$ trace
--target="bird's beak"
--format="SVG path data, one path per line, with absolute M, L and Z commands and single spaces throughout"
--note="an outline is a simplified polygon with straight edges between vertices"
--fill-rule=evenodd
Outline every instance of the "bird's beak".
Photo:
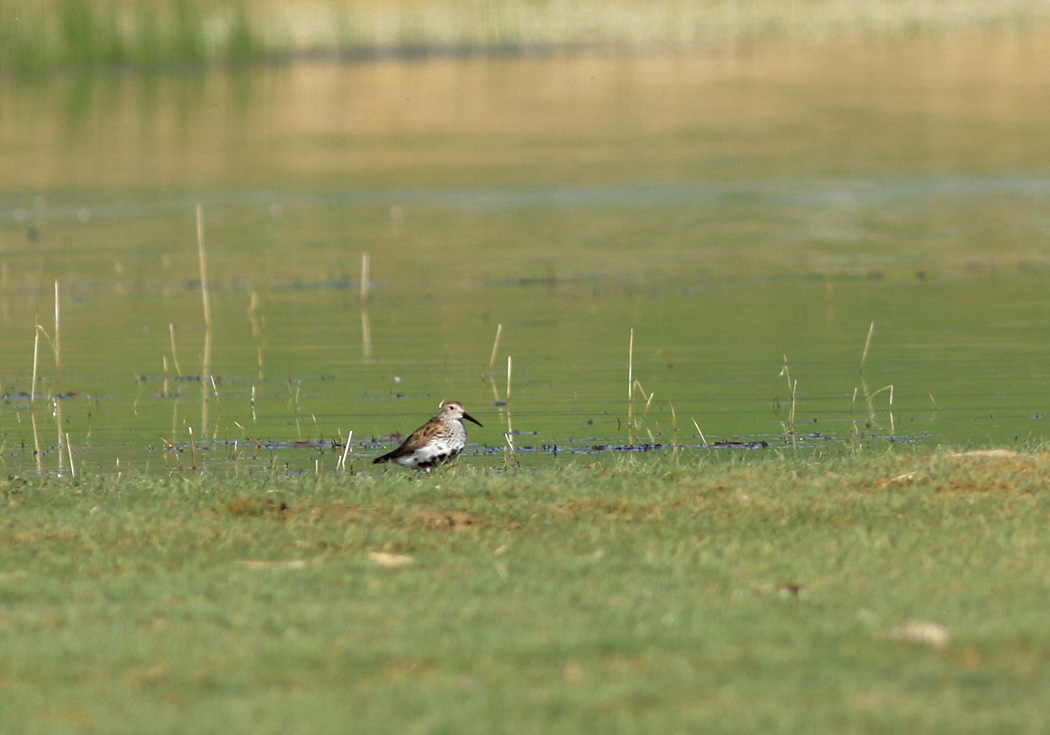
M 468 420 L 474 423 L 480 427 L 484 427 L 481 423 L 471 416 L 465 412 L 463 414 L 463 419 Z

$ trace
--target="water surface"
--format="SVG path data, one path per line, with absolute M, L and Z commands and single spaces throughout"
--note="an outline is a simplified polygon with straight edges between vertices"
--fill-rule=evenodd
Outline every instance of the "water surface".
M 1047 431 L 1050 294 L 1050 38 L 1034 33 L 760 46 L 671 55 L 473 59 L 363 64 L 305 64 L 207 75 L 55 77 L 32 85 L 0 79 L 0 426 L 7 473 L 68 471 L 70 448 L 77 469 L 173 471 L 333 471 L 351 429 L 350 467 L 370 472 L 370 458 L 427 419 L 442 398 L 458 398 L 486 427 L 471 427 L 470 464 L 504 466 L 508 427 L 520 464 L 591 460 L 597 447 L 672 444 L 740 451 L 828 453 L 908 445 L 1011 445 L 1042 441 Z M 212 327 L 208 366 L 195 219 L 196 203 L 203 207 Z M 53 354 L 55 281 L 60 297 L 59 367 Z M 368 300 L 359 301 L 363 252 L 371 263 Z M 40 335 L 33 393 L 34 335 Z

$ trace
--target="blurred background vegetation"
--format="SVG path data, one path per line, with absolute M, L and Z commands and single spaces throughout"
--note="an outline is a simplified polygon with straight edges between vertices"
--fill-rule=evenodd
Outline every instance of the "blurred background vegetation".
M 869 35 L 983 29 L 1023 29 L 1050 21 L 1050 0 L 736 0 L 6 0 L 0 6 L 0 73 L 33 74 L 68 68 L 144 70 L 179 67 L 285 61 L 301 58 L 363 58 L 573 50 L 637 50 L 731 44 L 773 35 L 804 39 L 834 35 Z

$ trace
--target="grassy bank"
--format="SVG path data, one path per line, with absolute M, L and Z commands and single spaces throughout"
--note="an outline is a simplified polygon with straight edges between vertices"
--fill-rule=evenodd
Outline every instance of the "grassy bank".
M 423 477 L 399 471 L 377 476 L 39 480 L 3 484 L 0 577 L 0 724 L 5 732 L 39 733 L 654 732 L 1044 732 L 1047 726 L 1050 640 L 1044 617 L 1050 578 L 1048 455 L 905 453 L 807 461 L 767 455 L 631 457 L 541 471 L 494 474 L 464 465 Z
M 294 58 L 309 55 L 361 58 L 381 56 L 601 47 L 640 48 L 729 43 L 769 35 L 807 37 L 846 34 L 874 34 L 992 28 L 1021 28 L 1050 21 L 1050 1 L 1014 0 L 991 3 L 976 0 L 942 0 L 917 4 L 906 0 L 735 1 L 633 0 L 399 0 L 391 3 L 374 0 L 299 0 L 291 3 L 251 0 L 16 0 L 0 5 L 0 70 L 28 72 L 59 68 L 121 67 L 139 69 Z

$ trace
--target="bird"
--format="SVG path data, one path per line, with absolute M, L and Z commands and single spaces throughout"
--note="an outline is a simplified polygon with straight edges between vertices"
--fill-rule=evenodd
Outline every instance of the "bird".
M 373 464 L 395 462 L 402 466 L 414 469 L 429 469 L 435 466 L 455 459 L 465 447 L 467 435 L 463 421 L 468 420 L 482 427 L 481 423 L 467 413 L 459 401 L 443 401 L 439 406 L 439 413 L 411 434 L 399 447 L 374 459 Z

